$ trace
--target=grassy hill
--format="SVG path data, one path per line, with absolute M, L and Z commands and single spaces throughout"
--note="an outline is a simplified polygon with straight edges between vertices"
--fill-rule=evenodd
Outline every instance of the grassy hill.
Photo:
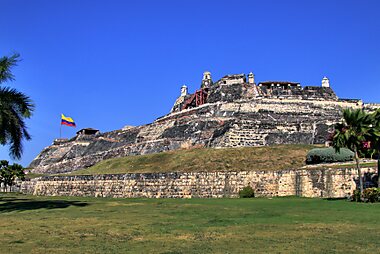
M 89 168 L 76 171 L 70 174 L 101 174 L 106 173 L 110 174 L 117 173 L 138 173 L 161 172 L 186 172 L 209 171 L 231 171 L 254 170 L 273 170 L 298 168 L 304 166 L 307 152 L 311 149 L 317 147 L 310 145 L 276 145 L 278 146 L 256 147 L 232 148 L 214 149 L 206 148 L 172 151 L 154 154 L 124 157 L 111 159 L 103 161 Z

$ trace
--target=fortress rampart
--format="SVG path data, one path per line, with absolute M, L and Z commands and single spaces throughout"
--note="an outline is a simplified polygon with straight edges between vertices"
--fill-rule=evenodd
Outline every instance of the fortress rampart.
M 298 82 L 278 81 L 267 81 L 256 84 L 253 73 L 248 74 L 248 80 L 245 74 L 228 75 L 214 83 L 211 78 L 211 73 L 205 71 L 202 81 L 201 88 L 193 94 L 189 94 L 186 86 L 181 86 L 181 93 L 170 113 L 149 124 L 135 127 L 128 127 L 110 132 L 102 133 L 97 130 L 89 128 L 78 131 L 78 135 L 69 140 L 58 140 L 50 146 L 45 148 L 32 162 L 29 167 L 36 173 L 62 173 L 89 167 L 104 159 L 127 156 L 154 153 L 192 147 L 230 147 L 261 146 L 279 144 L 324 144 L 334 123 L 340 121 L 342 108 L 350 108 L 367 107 L 359 100 L 340 100 L 331 88 L 328 78 L 322 79 L 322 86 L 310 86 L 302 87 Z M 372 110 L 375 106 L 371 104 L 367 110 Z
M 252 186 L 255 191 L 256 196 L 270 197 L 279 196 L 293 196 L 331 198 L 341 198 L 350 196 L 356 187 L 357 170 L 345 168 L 339 169 L 327 168 L 329 169 L 295 169 L 272 171 L 211 172 L 167 173 L 147 173 L 80 176 L 49 176 L 26 181 L 21 183 L 21 191 L 27 194 L 53 196 L 81 196 L 127 198 L 147 197 L 152 198 L 210 198 L 237 197 L 239 190 L 248 185 Z M 376 172 L 371 168 L 362 169 L 363 174 Z

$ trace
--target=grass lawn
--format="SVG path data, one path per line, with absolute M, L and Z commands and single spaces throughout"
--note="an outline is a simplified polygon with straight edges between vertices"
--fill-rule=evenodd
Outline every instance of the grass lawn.
M 328 200 L 299 198 L 215 199 L 116 199 L 61 197 L 39 197 L 10 194 L 0 196 L 0 253 L 7 253 L 378 253 L 380 248 L 380 204 L 351 203 L 344 200 Z

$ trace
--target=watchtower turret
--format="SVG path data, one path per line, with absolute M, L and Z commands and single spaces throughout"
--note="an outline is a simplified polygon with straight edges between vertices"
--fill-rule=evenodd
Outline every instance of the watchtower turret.
M 186 85 L 183 85 L 181 88 L 181 96 L 186 96 L 188 93 L 188 89 Z
M 322 80 L 322 87 L 324 87 L 329 88 L 330 86 L 329 79 L 325 76 Z
M 211 76 L 211 73 L 207 71 L 203 73 L 203 76 L 201 88 L 209 88 L 213 83 Z
M 254 75 L 251 71 L 248 75 L 248 83 L 250 84 L 254 84 L 255 83 L 254 76 Z

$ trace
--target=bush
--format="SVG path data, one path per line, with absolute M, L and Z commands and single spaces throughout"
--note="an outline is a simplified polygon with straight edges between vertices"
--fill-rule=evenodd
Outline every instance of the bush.
M 346 148 L 341 148 L 339 153 L 336 153 L 334 148 L 330 147 L 328 148 L 316 148 L 309 151 L 307 155 L 306 162 L 308 164 L 329 163 L 335 162 L 339 162 L 352 161 L 354 158 L 354 153 L 350 150 Z
M 357 202 L 361 202 L 361 200 L 360 191 L 358 190 L 354 190 L 353 195 L 351 197 L 351 201 Z
M 254 191 L 252 187 L 251 186 L 247 186 L 243 188 L 243 189 L 239 191 L 239 197 L 242 198 L 253 198 L 254 196 Z
M 380 200 L 380 188 L 368 188 L 362 191 L 364 192 L 362 193 L 364 201 L 367 202 L 379 202 Z
M 380 188 L 368 188 L 364 190 L 363 191 L 362 196 L 360 196 L 360 192 L 359 190 L 355 190 L 352 195 L 350 200 L 352 201 L 359 202 L 363 202 L 361 201 L 368 202 L 372 202 L 370 203 L 376 202 L 380 202 Z

